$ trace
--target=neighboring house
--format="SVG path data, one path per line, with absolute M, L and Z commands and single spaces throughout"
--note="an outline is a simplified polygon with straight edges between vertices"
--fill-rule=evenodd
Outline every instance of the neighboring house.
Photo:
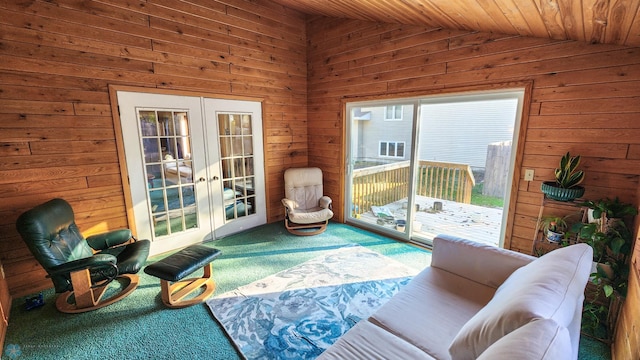
M 508 141 L 512 141 L 518 100 L 510 98 L 478 101 L 467 101 L 427 104 L 421 105 L 420 122 L 419 160 L 426 160 L 467 164 L 474 168 L 485 169 L 488 144 Z M 412 138 L 413 105 L 392 105 L 356 108 L 352 113 L 353 124 L 351 140 L 358 149 L 354 149 L 356 162 L 375 163 L 379 164 L 406 160 L 410 159 Z
M 366 107 L 354 109 L 353 114 L 352 144 L 356 147 L 354 159 L 358 162 L 381 164 L 406 160 L 410 159 L 413 112 L 413 106 L 406 105 Z

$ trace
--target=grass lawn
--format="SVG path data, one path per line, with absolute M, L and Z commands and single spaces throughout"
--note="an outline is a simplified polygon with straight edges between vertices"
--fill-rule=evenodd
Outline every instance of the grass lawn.
M 502 208 L 504 204 L 504 200 L 498 197 L 488 196 L 482 194 L 484 183 L 477 184 L 472 190 L 471 204 L 485 207 L 498 208 Z

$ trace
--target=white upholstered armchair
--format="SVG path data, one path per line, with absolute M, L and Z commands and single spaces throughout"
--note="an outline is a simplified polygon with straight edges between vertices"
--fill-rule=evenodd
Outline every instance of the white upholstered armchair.
M 281 200 L 285 208 L 285 226 L 289 232 L 298 235 L 314 235 L 325 231 L 329 219 L 333 218 L 332 205 L 332 201 L 328 196 L 324 196 L 323 191 L 322 171 L 318 168 L 291 168 L 286 170 L 284 174 L 285 188 L 285 197 Z

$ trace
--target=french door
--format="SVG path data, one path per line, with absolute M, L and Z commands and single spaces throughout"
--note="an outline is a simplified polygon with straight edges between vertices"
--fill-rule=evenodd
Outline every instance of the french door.
M 118 91 L 117 93 L 124 147 L 129 179 L 131 204 L 138 237 L 152 240 L 151 252 L 155 254 L 220 237 L 266 223 L 262 137 L 261 103 L 257 102 L 215 99 L 196 97 Z

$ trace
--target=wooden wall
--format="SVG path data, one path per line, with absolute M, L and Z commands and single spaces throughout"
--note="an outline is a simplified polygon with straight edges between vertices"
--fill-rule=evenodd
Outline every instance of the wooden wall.
M 107 87 L 111 84 L 256 97 L 264 100 L 268 221 L 281 220 L 282 172 L 290 166 L 315 165 L 324 169 L 327 194 L 333 197 L 338 220 L 344 219 L 342 186 L 344 150 L 343 101 L 347 98 L 406 93 L 425 93 L 478 85 L 490 88 L 498 83 L 533 82 L 522 158 L 517 159 L 519 179 L 527 167 L 536 170 L 535 182 L 518 182 L 507 236 L 510 249 L 528 252 L 541 196 L 539 182 L 549 179 L 560 155 L 568 150 L 583 155 L 588 198 L 619 196 L 637 201 L 640 158 L 640 49 L 490 34 L 312 17 L 306 24 L 303 15 L 264 0 L 146 0 L 56 1 L 0 2 L 0 197 L 0 256 L 13 297 L 25 295 L 51 286 L 13 228 L 19 213 L 56 195 L 68 199 L 76 210 L 80 227 L 90 232 L 127 225 Z M 624 306 L 623 317 L 640 319 L 638 300 Z M 628 320 L 625 331 L 637 331 L 637 320 Z M 637 354 L 637 338 L 626 353 Z M 636 276 L 629 293 L 640 291 Z
M 267 1 L 221 0 L 110 0 L 92 1 L 60 0 L 54 1 L 1 1 L 0 10 L 0 255 L 13 297 L 32 293 L 52 285 L 15 231 L 15 220 L 24 210 L 55 197 L 63 197 L 72 203 L 81 229 L 89 233 L 128 225 L 120 175 L 108 89 L 109 84 L 156 88 L 258 98 L 263 101 L 266 171 L 268 190 L 268 222 L 284 218 L 280 200 L 284 192 L 281 179 L 285 168 L 307 164 L 306 91 L 306 52 L 305 19 L 303 15 Z
M 374 98 L 386 94 L 426 94 L 477 87 L 491 89 L 502 83 L 532 82 L 530 105 L 524 119 L 523 150 L 516 162 L 517 188 L 512 191 L 512 203 L 505 242 L 507 248 L 530 254 L 535 225 L 542 197 L 539 187 L 542 181 L 551 180 L 561 155 L 568 151 L 583 155 L 582 168 L 586 171 L 585 198 L 592 199 L 618 196 L 625 201 L 638 204 L 640 167 L 640 48 L 625 47 L 461 31 L 437 30 L 421 27 L 342 20 L 317 17 L 309 20 L 307 25 L 309 74 L 308 78 L 309 134 L 309 164 L 322 167 L 332 180 L 329 187 L 335 204 L 343 204 L 344 196 L 339 179 L 343 178 L 344 147 L 336 145 L 344 143 L 343 106 L 344 101 Z M 631 284 L 630 297 L 623 311 L 624 327 L 619 333 L 619 341 L 630 335 L 632 345 L 618 352 L 620 359 L 638 358 L 638 320 L 640 316 L 640 301 L 637 265 Z M 535 169 L 534 182 L 524 182 L 524 169 Z M 345 218 L 342 209 L 336 206 L 339 218 Z

